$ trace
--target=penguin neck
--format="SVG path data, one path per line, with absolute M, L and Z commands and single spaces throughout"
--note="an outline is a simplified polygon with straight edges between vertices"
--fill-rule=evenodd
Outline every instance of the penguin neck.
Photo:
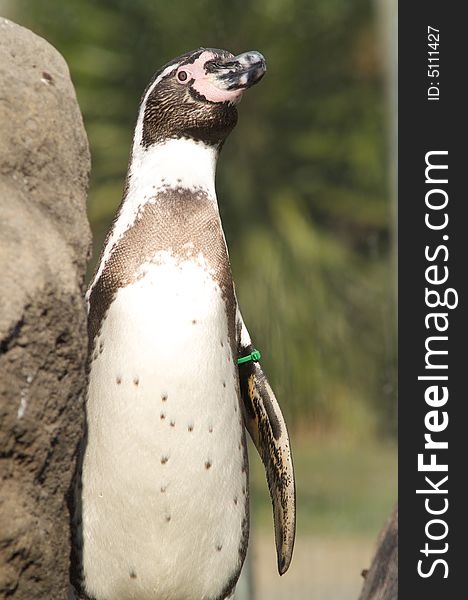
M 134 144 L 129 168 L 127 193 L 124 202 L 141 205 L 154 198 L 158 191 L 165 190 L 169 188 L 178 189 L 182 188 L 194 192 L 204 190 L 216 205 L 215 174 L 218 155 L 218 150 L 215 146 L 207 145 L 189 138 L 178 138 L 164 141 L 145 148 L 139 143 Z

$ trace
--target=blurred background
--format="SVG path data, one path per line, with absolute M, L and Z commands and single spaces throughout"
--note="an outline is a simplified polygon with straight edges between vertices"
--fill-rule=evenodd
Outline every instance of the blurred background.
M 289 424 L 296 467 L 298 502 L 297 542 L 291 570 L 280 580 L 276 572 L 271 508 L 263 470 L 255 452 L 251 452 L 253 528 L 250 551 L 250 572 L 245 577 L 251 592 L 239 591 L 239 598 L 271 599 L 356 600 L 362 583 L 361 570 L 369 566 L 377 535 L 396 500 L 396 336 L 394 232 L 396 0 L 196 0 L 0 0 L 1 14 L 35 31 L 55 46 L 68 62 L 89 137 L 93 163 L 88 211 L 94 235 L 93 268 L 108 227 L 120 200 L 140 97 L 153 72 L 169 60 L 199 46 L 224 48 L 236 53 L 257 49 L 267 58 L 268 73 L 259 86 L 246 94 L 239 108 L 239 124 L 226 143 L 219 162 L 217 181 L 218 197 L 240 303 L 247 326 L 263 356 L 262 362 Z

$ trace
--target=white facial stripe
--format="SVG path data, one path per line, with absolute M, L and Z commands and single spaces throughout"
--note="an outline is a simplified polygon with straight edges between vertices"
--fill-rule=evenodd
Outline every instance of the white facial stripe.
M 159 84 L 161 80 L 169 74 L 174 71 L 179 67 L 180 63 L 175 63 L 165 68 L 161 73 L 155 80 L 146 93 L 141 103 L 133 140 L 133 147 L 132 154 L 134 155 L 136 150 L 141 147 L 143 132 L 143 122 L 145 109 L 147 100 L 149 96 L 155 87 Z
M 193 190 L 204 190 L 217 207 L 215 188 L 215 172 L 218 153 L 214 147 L 189 139 L 170 139 L 163 143 L 154 145 L 147 149 L 138 145 L 134 151 L 129 171 L 129 183 L 128 192 L 105 248 L 99 267 L 86 295 L 87 301 L 92 289 L 102 273 L 111 254 L 113 246 L 118 240 L 133 224 L 141 207 L 148 202 L 152 201 L 161 190 L 178 187 Z
M 89 296 L 94 285 L 99 278 L 111 253 L 112 248 L 115 243 L 131 225 L 134 221 L 139 204 L 135 206 L 134 202 L 128 202 L 127 199 L 123 206 L 118 219 L 113 228 L 112 233 L 107 243 L 98 269 L 86 295 L 87 304 L 89 309 Z M 133 139 L 132 153 L 130 163 L 134 163 L 135 156 L 143 156 L 145 151 L 141 144 L 142 143 L 144 114 L 147 100 L 155 86 L 159 84 L 161 80 L 179 67 L 180 63 L 174 63 L 164 69 L 148 89 L 141 103 Z

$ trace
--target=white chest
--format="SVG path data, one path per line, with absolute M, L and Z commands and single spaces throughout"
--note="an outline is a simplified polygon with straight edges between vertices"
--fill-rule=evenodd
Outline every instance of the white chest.
M 105 319 L 95 345 L 96 355 L 91 368 L 87 409 L 88 437 L 83 466 L 83 562 L 86 590 L 98 599 L 119 600 L 123 598 L 181 600 L 215 598 L 240 567 L 239 547 L 247 542 L 247 472 L 244 431 L 239 405 L 237 371 L 230 344 L 226 311 L 221 291 L 200 256 L 196 261 L 178 262 L 163 253 L 159 262 L 144 266 L 135 282 L 118 290 Z

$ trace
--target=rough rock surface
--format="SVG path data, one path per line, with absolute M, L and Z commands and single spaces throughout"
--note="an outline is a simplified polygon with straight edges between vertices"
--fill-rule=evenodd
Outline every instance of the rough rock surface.
M 86 216 L 86 196 L 90 166 L 88 144 L 74 90 L 65 61 L 51 45 L 31 32 L 0 17 L 0 490 L 0 597 L 29 600 L 64 599 L 68 587 L 69 543 L 69 517 L 66 497 L 73 471 L 76 448 L 83 424 L 83 396 L 85 387 L 86 323 L 83 290 L 85 268 L 90 249 L 90 231 Z
M 377 551 L 370 568 L 365 577 L 365 582 L 359 600 L 397 600 L 398 596 L 398 512 L 396 509 L 389 519 L 379 537 Z

